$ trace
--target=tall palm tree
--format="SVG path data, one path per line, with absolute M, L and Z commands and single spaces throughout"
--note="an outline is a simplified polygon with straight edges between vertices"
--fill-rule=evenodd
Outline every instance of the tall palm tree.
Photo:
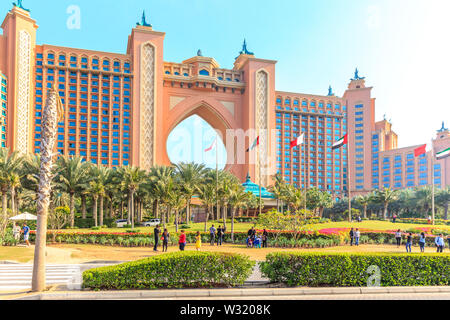
M 175 212 L 175 231 L 178 232 L 179 224 L 179 211 L 186 207 L 186 199 L 183 193 L 178 189 L 174 189 L 170 191 L 169 196 L 169 202 L 170 206 Z
M 154 199 L 154 214 L 155 218 L 159 218 L 159 206 L 162 202 L 167 201 L 168 192 L 168 188 L 173 188 L 174 180 L 174 171 L 173 167 L 161 166 L 155 166 L 150 169 L 149 175 L 149 180 L 145 183 L 144 188 L 147 189 Z
M 81 194 L 81 192 L 89 186 L 89 172 L 90 166 L 86 163 L 83 162 L 83 158 L 79 157 L 60 157 L 57 162 L 59 169 L 58 174 L 56 178 L 62 190 L 66 191 L 70 196 L 70 226 L 74 228 L 75 218 L 75 198 L 77 194 Z
M 103 226 L 104 216 L 104 198 L 105 200 L 107 186 L 110 180 L 111 174 L 111 169 L 103 166 L 94 166 L 91 170 L 91 174 L 95 188 L 98 197 L 100 209 L 99 216 L 99 222 L 100 226 Z M 92 183 L 91 186 L 92 188 Z
M 8 191 L 11 191 L 11 182 L 14 181 L 16 176 L 19 171 L 21 167 L 23 162 L 23 158 L 16 151 L 10 154 L 9 150 L 4 148 L 0 148 L 0 190 L 2 194 L 2 204 L 3 216 L 5 220 L 7 216 L 7 195 Z M 14 184 L 17 182 L 15 180 Z
M 212 209 L 216 203 L 216 184 L 209 181 L 208 183 L 203 184 L 200 188 L 199 197 L 205 208 L 205 215 L 204 232 L 207 232 L 207 225 Z
M 191 200 L 194 195 L 198 194 L 200 185 L 204 182 L 205 175 L 207 171 L 205 164 L 187 163 L 181 163 L 176 165 L 176 182 L 180 185 L 181 189 L 185 195 L 186 200 L 187 204 L 187 209 L 186 216 L 188 225 L 191 219 Z
M 134 230 L 134 212 L 135 214 L 134 207 L 134 197 L 136 192 L 141 185 L 145 182 L 146 178 L 146 173 L 142 170 L 136 167 L 129 166 L 125 167 L 118 168 L 118 175 L 121 179 L 120 182 L 124 190 L 127 190 L 128 194 L 128 221 L 131 222 L 132 228 Z
M 378 202 L 383 204 L 384 208 L 383 215 L 383 219 L 387 220 L 387 213 L 389 204 L 397 199 L 397 191 L 393 190 L 389 188 L 383 188 L 385 189 L 377 190 L 375 193 L 374 199 Z
M 320 192 L 319 195 L 319 197 L 317 205 L 319 212 L 319 217 L 322 218 L 323 218 L 323 213 L 326 208 L 332 208 L 334 202 L 332 197 L 330 193 L 326 192 Z
M 427 215 L 429 214 L 431 210 L 432 196 L 432 189 L 429 185 L 425 187 L 421 188 L 416 188 L 414 194 L 414 200 L 416 204 L 416 208 L 417 207 L 421 208 L 423 212 Z
M 444 220 L 448 220 L 448 215 L 450 200 L 450 186 L 446 186 L 448 187 L 438 192 L 437 198 L 437 202 L 438 202 L 440 206 L 442 206 L 444 210 L 444 214 L 443 218 Z
M 48 92 L 46 106 L 43 113 L 42 130 L 42 141 L 41 160 L 39 186 L 39 193 L 37 205 L 37 213 L 38 217 L 37 224 L 32 282 L 32 291 L 39 292 L 45 290 L 45 253 L 47 230 L 47 220 L 51 194 L 53 174 L 52 168 L 53 166 L 53 149 L 55 145 L 58 120 L 62 121 L 63 113 L 63 108 L 56 89 L 54 85 Z

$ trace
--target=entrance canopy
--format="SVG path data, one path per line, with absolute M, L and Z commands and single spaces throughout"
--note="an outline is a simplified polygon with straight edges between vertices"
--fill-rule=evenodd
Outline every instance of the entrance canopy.
M 252 182 L 249 174 L 248 173 L 246 180 L 246 181 L 243 185 L 244 189 L 245 187 L 245 192 L 250 192 L 254 194 L 258 199 L 260 195 L 260 186 Z M 271 200 L 275 199 L 275 195 L 269 192 L 268 192 L 266 188 L 262 187 L 261 190 L 261 198 Z

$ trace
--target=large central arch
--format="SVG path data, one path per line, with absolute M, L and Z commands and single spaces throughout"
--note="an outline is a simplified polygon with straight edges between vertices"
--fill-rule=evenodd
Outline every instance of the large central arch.
M 225 105 L 213 98 L 197 97 L 192 97 L 185 99 L 171 108 L 167 118 L 165 119 L 164 142 L 167 143 L 167 140 L 170 134 L 179 124 L 193 115 L 197 115 L 207 122 L 210 126 L 219 132 L 223 143 L 226 146 L 231 143 L 234 147 L 234 141 L 227 141 L 227 130 L 236 130 L 240 128 L 240 124 L 237 123 L 231 112 Z M 241 175 L 241 171 L 239 167 L 234 164 L 233 154 L 227 153 L 227 163 L 225 169 L 230 171 L 239 176 Z M 164 148 L 163 153 L 163 160 L 165 165 L 170 165 L 170 160 L 167 152 L 167 148 Z

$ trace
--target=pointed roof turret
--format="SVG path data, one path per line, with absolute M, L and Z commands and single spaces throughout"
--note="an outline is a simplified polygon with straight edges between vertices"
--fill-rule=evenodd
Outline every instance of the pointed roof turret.
M 141 17 L 141 22 L 137 22 L 136 25 L 138 26 L 151 27 L 153 26 L 149 23 L 147 23 L 146 19 L 145 10 L 143 10 L 142 19 Z
M 17 4 L 16 2 L 13 2 L 13 6 L 17 7 L 28 12 L 30 12 L 30 10 L 23 7 L 22 0 L 17 0 Z
M 333 96 L 336 94 L 334 94 L 331 86 L 330 84 L 328 91 L 328 96 Z
M 243 41 L 242 49 L 239 53 L 239 55 L 253 55 L 254 57 L 254 53 L 249 51 L 247 47 L 246 39 L 244 37 L 244 43 Z M 238 58 L 237 56 L 236 60 Z

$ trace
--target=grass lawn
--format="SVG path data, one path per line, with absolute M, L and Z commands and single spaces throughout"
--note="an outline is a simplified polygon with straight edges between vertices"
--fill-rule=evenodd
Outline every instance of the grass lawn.
M 116 247 L 93 245 L 77 245 L 59 244 L 47 246 L 47 263 L 52 264 L 77 264 L 98 261 L 133 261 L 153 256 L 163 254 L 160 252 L 156 253 L 152 251 L 152 248 L 138 248 Z M 265 260 L 267 254 L 274 252 L 306 252 L 311 253 L 315 252 L 328 253 L 406 253 L 403 245 L 399 248 L 391 245 L 364 245 L 357 247 L 344 246 L 319 249 L 286 249 L 278 248 L 256 249 L 248 248 L 244 245 L 236 244 L 227 244 L 221 247 L 211 246 L 208 244 L 203 244 L 201 251 L 212 252 L 216 252 L 237 253 L 246 255 L 255 261 L 261 261 Z M 29 249 L 21 247 L 0 247 L 0 260 L 7 260 L 25 263 L 32 263 L 33 255 L 33 248 Z M 168 252 L 175 252 L 179 251 L 177 246 L 170 246 Z M 185 251 L 195 251 L 195 245 L 188 245 Z M 435 247 L 426 249 L 426 253 L 435 253 Z M 414 246 L 413 253 L 419 253 L 419 248 Z M 447 247 L 445 255 L 450 255 L 450 252 Z
M 394 223 L 386 221 L 365 221 L 361 223 L 335 222 L 320 224 L 315 224 L 306 226 L 307 229 L 312 231 L 331 228 L 348 228 L 352 227 L 364 229 L 377 230 L 395 230 L 400 229 L 403 231 L 414 228 L 425 228 L 432 227 L 437 229 L 448 230 L 450 231 L 450 226 L 438 225 L 433 227 L 433 226 L 425 224 L 416 224 Z M 127 230 L 123 228 L 107 228 L 100 231 L 95 231 L 88 229 L 83 229 L 63 230 L 67 232 L 124 232 Z M 246 232 L 254 225 L 251 223 L 235 223 L 234 228 L 236 232 Z M 186 232 L 204 231 L 204 223 L 198 223 L 196 224 L 192 224 L 192 228 L 186 230 Z M 137 226 L 134 228 L 139 230 L 143 233 L 153 233 L 154 227 L 141 227 Z M 223 223 L 218 221 L 208 223 L 208 229 L 213 223 L 217 227 Z M 173 225 L 169 225 L 169 232 L 175 232 L 175 226 Z M 231 228 L 231 224 L 227 222 L 227 232 L 230 232 Z M 257 228 L 262 229 L 259 225 Z

